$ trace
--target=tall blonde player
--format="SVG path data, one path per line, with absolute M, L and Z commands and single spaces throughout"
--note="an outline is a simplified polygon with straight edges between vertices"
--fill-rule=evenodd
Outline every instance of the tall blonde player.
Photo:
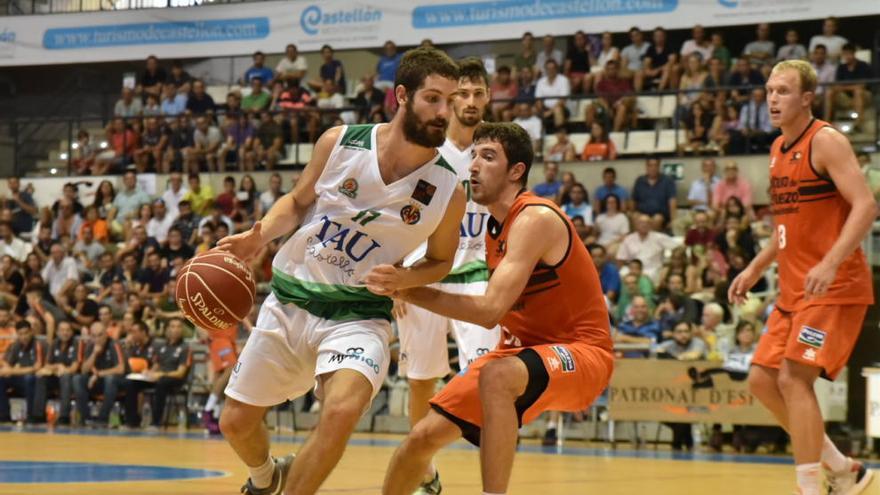
M 451 273 L 435 287 L 451 293 L 480 296 L 485 294 L 489 276 L 486 264 L 485 229 L 489 214 L 485 206 L 475 203 L 470 196 L 469 178 L 472 159 L 474 130 L 481 121 L 490 100 L 488 76 L 481 59 L 471 57 L 458 61 L 460 76 L 458 90 L 453 98 L 453 113 L 441 153 L 455 169 L 468 194 L 468 203 L 460 228 L 460 242 Z M 400 373 L 407 377 L 410 386 L 409 415 L 411 427 L 416 425 L 430 410 L 429 400 L 434 394 L 438 378 L 448 375 L 450 371 L 446 337 L 451 333 L 457 344 L 460 369 L 464 369 L 477 358 L 495 349 L 500 339 L 500 328 L 496 326 L 490 329 L 468 322 L 455 320 L 431 312 L 423 308 L 398 302 L 397 324 L 401 342 Z M 431 464 L 419 492 L 427 494 L 439 494 L 442 490 L 438 471 Z M 418 249 L 414 257 L 422 257 Z
M 824 424 L 812 385 L 819 376 L 833 379 L 846 364 L 860 333 L 867 307 L 874 302 L 871 274 L 859 244 L 870 230 L 878 209 L 846 137 L 810 114 L 817 84 L 816 72 L 804 61 L 784 61 L 775 66 L 766 85 L 771 122 L 783 132 L 771 148 L 769 168 L 772 210 L 775 227 L 771 241 L 732 283 L 728 295 L 731 301 L 739 302 L 774 259 L 778 262 L 780 292 L 765 335 L 760 339 L 749 378 L 751 390 L 791 435 L 800 495 L 854 495 L 862 492 L 873 476 L 862 463 L 844 457 L 824 433 Z M 824 467 L 827 488 L 821 490 L 821 475 Z

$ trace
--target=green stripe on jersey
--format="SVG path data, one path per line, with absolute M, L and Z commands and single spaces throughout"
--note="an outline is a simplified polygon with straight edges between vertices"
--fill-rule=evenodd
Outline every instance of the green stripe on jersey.
M 487 265 L 485 261 L 477 260 L 465 264 L 451 271 L 440 283 L 447 283 L 458 284 L 480 282 L 484 282 L 490 279 Z
M 374 124 L 364 124 L 360 125 L 348 125 L 339 146 L 350 148 L 369 150 L 371 149 L 371 135 Z
M 292 303 L 304 310 L 314 315 L 325 319 L 337 321 L 347 321 L 377 319 L 392 320 L 391 311 L 393 304 L 390 298 L 373 294 L 365 288 L 342 285 L 320 283 L 301 280 L 273 268 L 273 274 L 271 285 L 273 292 L 282 303 Z
M 451 172 L 456 175 L 457 175 L 457 173 L 455 169 L 444 159 L 442 155 L 441 155 L 435 163 L 437 165 Z

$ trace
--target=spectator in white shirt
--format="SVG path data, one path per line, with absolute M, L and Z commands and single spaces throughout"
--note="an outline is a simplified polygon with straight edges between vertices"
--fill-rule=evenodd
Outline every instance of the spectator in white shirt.
M 776 60 L 778 61 L 791 60 L 803 60 L 807 59 L 807 51 L 803 44 L 799 43 L 799 36 L 797 30 L 793 29 L 789 29 L 786 33 L 786 44 L 780 47 L 777 53 Z
M 562 66 L 564 58 L 561 50 L 555 48 L 555 40 L 553 36 L 548 34 L 544 36 L 542 43 L 543 43 L 543 50 L 537 54 L 535 64 L 535 72 L 539 74 L 544 70 L 548 61 L 553 60 L 557 62 L 557 67 Z
M 78 282 L 78 274 L 76 262 L 73 258 L 67 255 L 59 242 L 54 242 L 50 249 L 50 257 L 41 274 L 44 281 L 48 284 L 50 293 L 56 301 L 60 295 L 65 294 Z
M 615 194 L 609 194 L 602 200 L 601 205 L 603 212 L 596 217 L 595 223 L 599 230 L 599 237 L 597 242 L 606 248 L 609 253 L 616 253 L 618 245 L 630 231 L 629 219 L 621 210 L 621 199 Z
M 0 255 L 8 255 L 19 262 L 24 262 L 30 251 L 30 246 L 22 240 L 14 235 L 10 222 L 4 221 L 0 223 Z
M 566 106 L 566 99 L 571 93 L 570 83 L 567 77 L 559 73 L 559 64 L 554 60 L 548 60 L 545 65 L 545 75 L 540 78 L 536 84 L 535 95 L 538 99 L 536 105 L 539 115 L 543 119 L 544 125 L 549 132 L 555 132 L 556 128 L 563 126 L 570 113 Z M 548 98 L 543 100 L 539 98 Z
M 181 172 L 171 172 L 170 176 L 168 180 L 168 185 L 166 191 L 163 193 L 162 198 L 167 209 L 169 215 L 175 219 L 178 215 L 178 205 L 189 190 L 183 185 Z
M 775 51 L 775 43 L 770 39 L 770 27 L 768 23 L 760 23 L 757 27 L 757 40 L 749 42 L 745 47 L 742 55 L 748 58 L 751 65 L 757 68 L 763 65 L 773 63 Z
M 176 218 L 168 214 L 166 206 L 162 199 L 158 199 L 153 202 L 153 216 L 146 225 L 147 236 L 155 238 L 157 242 L 163 244 L 167 241 L 168 232 Z
M 298 86 L 305 75 L 308 68 L 306 60 L 304 57 L 298 55 L 298 47 L 294 44 L 288 44 L 285 51 L 285 57 L 280 60 L 275 69 L 276 77 L 287 82 L 288 85 Z
M 642 69 L 644 65 L 643 61 L 650 47 L 650 43 L 645 42 L 644 35 L 638 27 L 632 27 L 629 32 L 631 44 L 627 45 L 621 52 L 621 67 L 625 70 L 621 71 L 623 76 L 629 78 Z
M 263 212 L 268 212 L 269 210 L 279 198 L 285 194 L 281 189 L 282 185 L 282 177 L 276 172 L 271 175 L 269 181 L 269 188 L 260 195 L 259 199 Z
M 704 28 L 700 25 L 695 25 L 692 31 L 692 39 L 685 41 L 681 48 L 680 53 L 682 60 L 686 59 L 686 57 L 695 52 L 700 54 L 704 62 L 708 61 L 713 56 L 713 47 L 707 38 L 706 40 Z
M 690 186 L 688 194 L 688 200 L 691 208 L 698 210 L 707 210 L 711 207 L 712 201 L 711 195 L 713 190 L 720 180 L 716 173 L 717 167 L 715 160 L 711 158 L 702 159 L 701 168 L 701 176 L 693 181 Z
M 834 65 L 838 62 L 843 46 L 848 42 L 847 38 L 837 35 L 838 25 L 838 20 L 834 17 L 829 17 L 823 21 L 823 34 L 813 36 L 810 40 L 808 49 L 812 53 L 818 44 L 825 45 L 827 52 L 827 56 Z
M 532 140 L 534 148 L 536 152 L 540 149 L 540 145 L 543 129 L 543 125 L 541 119 L 533 114 L 532 104 L 527 103 L 518 103 L 516 111 L 517 116 L 512 122 L 523 128 L 529 135 Z
M 623 264 L 634 259 L 638 259 L 642 261 L 644 272 L 656 285 L 658 282 L 657 278 L 664 261 L 664 250 L 672 249 L 680 244 L 671 237 L 665 234 L 651 230 L 651 217 L 645 214 L 639 214 L 635 221 L 635 231 L 625 237 L 617 253 L 617 260 Z

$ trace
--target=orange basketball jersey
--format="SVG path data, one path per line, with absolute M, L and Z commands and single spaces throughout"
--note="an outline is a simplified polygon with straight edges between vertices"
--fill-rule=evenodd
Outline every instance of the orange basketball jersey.
M 781 135 L 772 145 L 770 157 L 770 179 L 771 209 L 778 238 L 778 270 L 780 291 L 776 306 L 785 311 L 797 311 L 808 306 L 827 304 L 873 304 L 872 277 L 860 247 L 841 263 L 834 280 L 825 295 L 807 300 L 803 297 L 806 274 L 820 262 L 839 237 L 851 208 L 829 177 L 816 173 L 811 160 L 812 139 L 819 130 L 831 126 L 820 120 L 814 118 L 803 133 L 788 147 L 784 147 L 784 139 Z
M 553 267 L 540 263 L 534 268 L 526 287 L 518 299 L 500 322 L 505 333 L 501 347 L 518 347 L 545 344 L 582 342 L 611 351 L 612 345 L 609 328 L 609 318 L 597 271 L 586 248 L 576 235 L 574 227 L 563 212 L 553 202 L 536 196 L 529 192 L 523 192 L 515 200 L 504 222 L 500 225 L 494 218 L 490 219 L 486 237 L 487 263 L 490 271 L 497 268 L 507 251 L 509 230 L 519 214 L 525 209 L 531 207 L 549 208 L 565 221 L 568 229 L 568 249 L 562 260 Z

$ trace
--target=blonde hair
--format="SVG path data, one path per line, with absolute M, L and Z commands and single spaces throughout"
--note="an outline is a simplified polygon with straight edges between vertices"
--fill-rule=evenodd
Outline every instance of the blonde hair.
M 792 70 L 797 72 L 799 77 L 801 89 L 802 92 L 815 92 L 817 85 L 817 75 L 815 70 L 810 63 L 802 60 L 787 60 L 777 63 L 772 69 L 771 74 L 775 73 L 779 73 L 786 70 Z

